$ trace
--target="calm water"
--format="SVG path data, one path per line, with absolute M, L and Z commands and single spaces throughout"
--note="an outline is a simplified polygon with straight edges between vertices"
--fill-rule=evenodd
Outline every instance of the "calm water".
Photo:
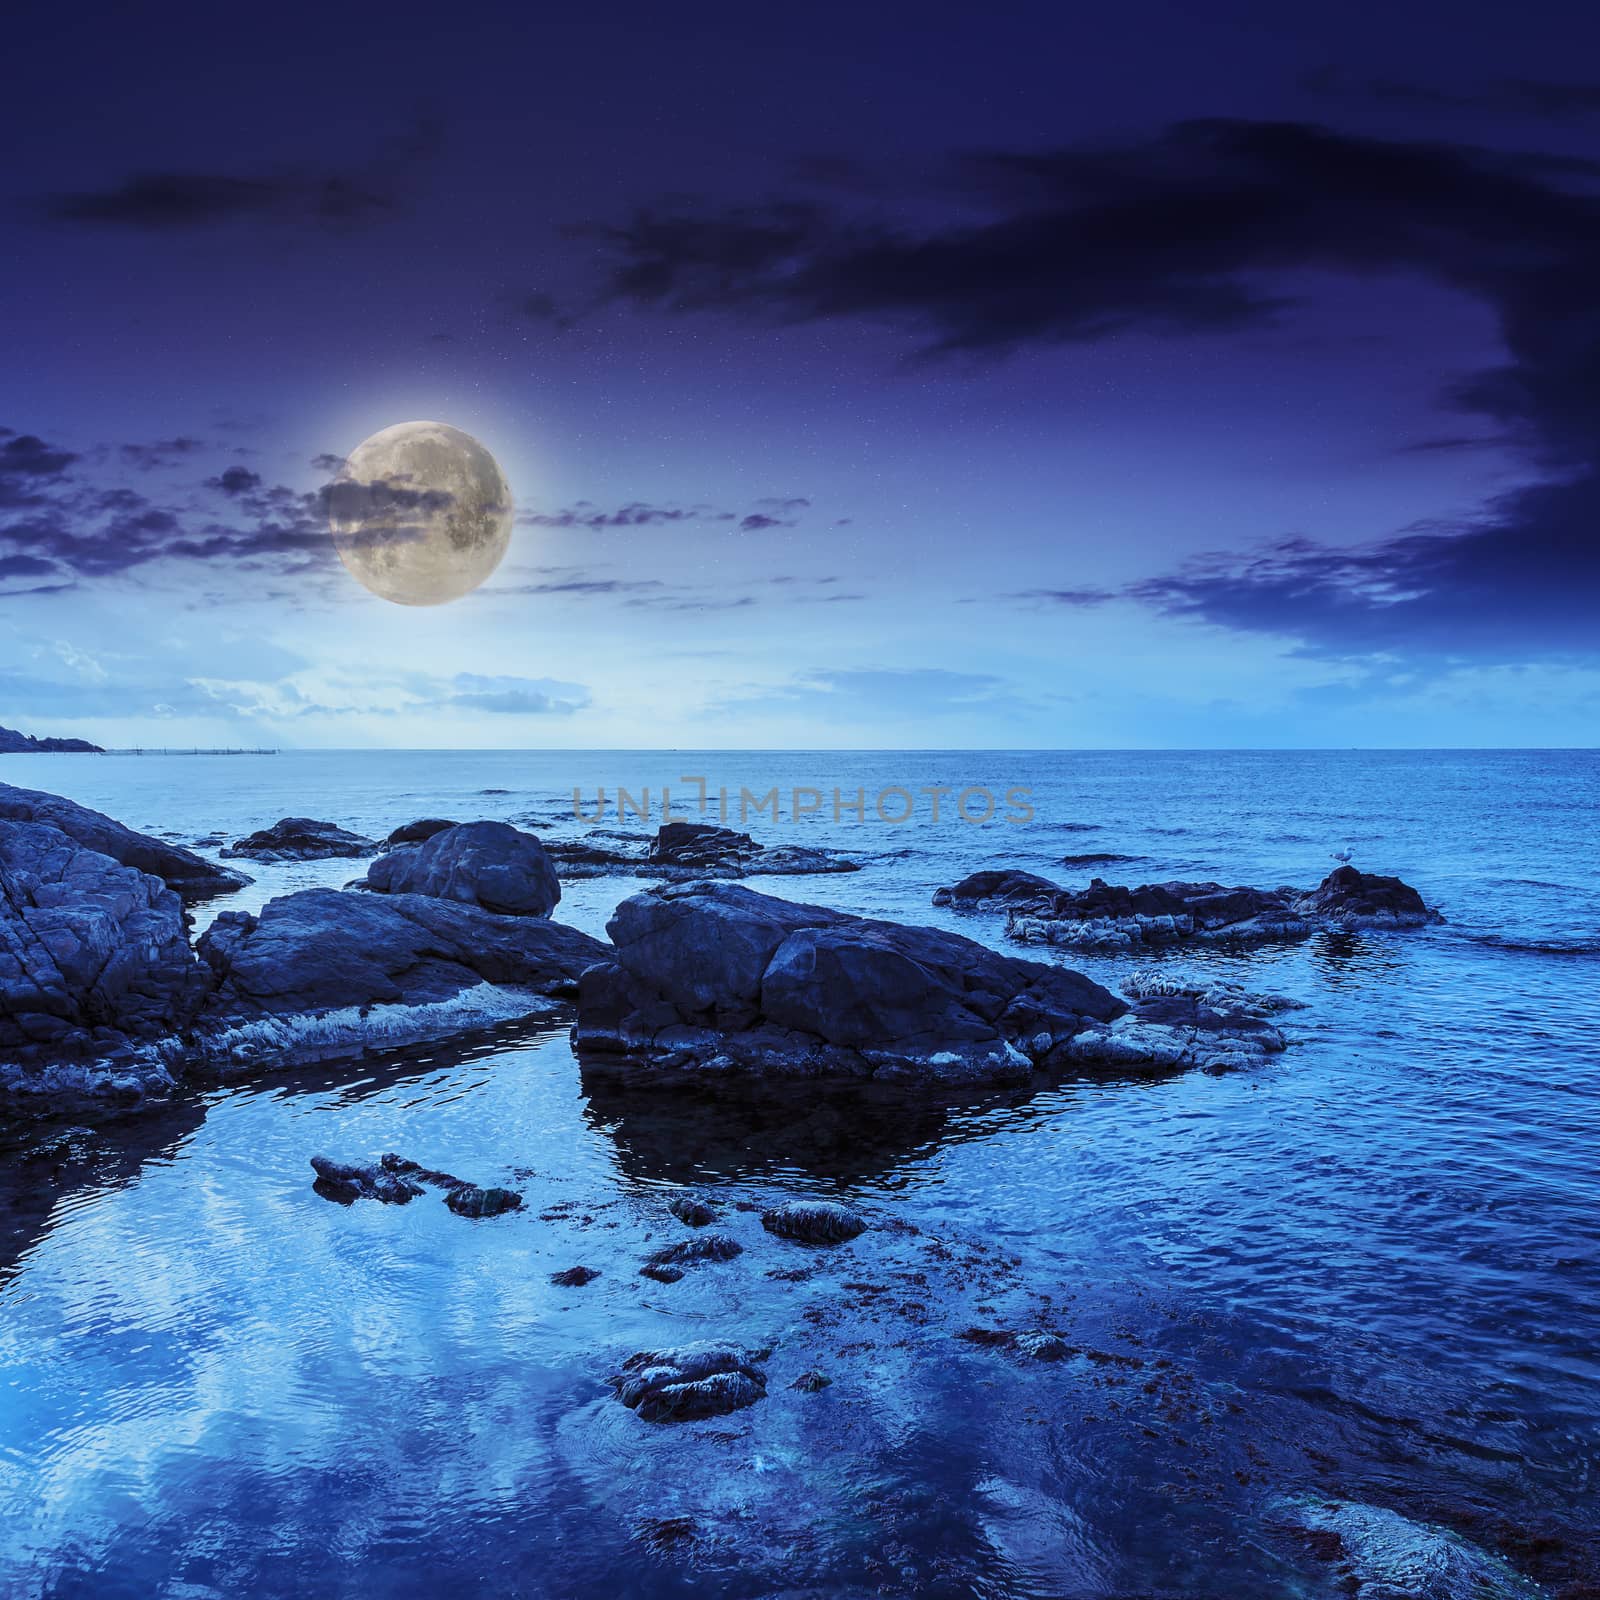
M 1179 952 L 1162 961 L 1300 999 L 1291 1049 L 1262 1072 L 1150 1082 L 1090 1081 L 953 1101 L 640 1095 L 580 1072 L 561 1028 L 272 1077 L 112 1126 L 0 1149 L 0 1590 L 58 1596 L 362 1595 L 627 1596 L 819 1594 L 1333 1596 L 1335 1579 L 1274 1519 L 1273 1497 L 1315 1486 L 1465 1529 L 1549 1579 L 1582 1575 L 1600 1492 L 1600 755 L 1589 753 L 908 755 L 316 754 L 255 759 L 6 757 L 0 778 L 67 794 L 141 827 L 191 840 L 305 813 L 376 834 L 419 815 L 506 817 L 570 835 L 570 793 L 706 775 L 713 786 L 1031 785 L 1036 818 L 1028 827 L 810 822 L 754 832 L 849 849 L 865 871 L 755 886 L 1002 942 L 1000 921 L 933 911 L 932 889 L 982 865 L 1017 865 L 1073 882 L 1197 875 L 1264 885 L 1314 883 L 1336 848 L 1418 885 L 1450 921 L 1412 935 L 1330 936 L 1250 954 Z M 713 1423 L 652 1428 L 612 1400 L 605 1378 L 632 1351 L 713 1335 L 771 1347 L 768 1399 Z M 473 1224 L 430 1199 L 405 1208 L 329 1205 L 310 1189 L 309 1154 L 370 1158 L 387 1149 L 525 1193 L 524 1213 Z M 709 1192 L 746 1253 L 662 1287 L 636 1275 L 647 1250 L 681 1233 L 664 1201 L 685 1184 Z M 797 1191 L 846 1197 L 878 1225 L 854 1245 L 818 1256 L 764 1235 L 753 1207 Z M 959 1337 L 969 1328 L 1059 1328 L 1082 1353 L 1049 1367 Z M 571 884 L 557 916 L 597 933 L 631 880 Z M 334 863 L 263 870 L 235 904 L 353 875 Z M 1060 858 L 1096 850 L 1138 856 L 1128 864 L 1067 869 Z M 583 1290 L 552 1287 L 549 1273 L 579 1263 L 602 1272 Z M 819 1395 L 788 1387 L 808 1367 L 833 1378 Z M 1129 961 L 1076 962 L 1111 983 Z

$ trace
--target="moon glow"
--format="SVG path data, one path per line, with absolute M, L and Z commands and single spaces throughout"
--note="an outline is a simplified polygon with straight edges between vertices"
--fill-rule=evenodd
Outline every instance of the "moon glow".
M 514 510 L 510 488 L 494 456 L 471 435 L 436 421 L 411 421 L 391 426 L 367 438 L 352 452 L 329 492 L 329 528 L 340 558 L 353 577 L 378 596 L 398 604 L 420 606 L 448 603 L 474 590 L 496 570 L 509 544 Z

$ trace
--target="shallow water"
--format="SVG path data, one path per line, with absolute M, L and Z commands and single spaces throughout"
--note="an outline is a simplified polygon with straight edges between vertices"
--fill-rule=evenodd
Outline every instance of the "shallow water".
M 290 754 L 266 758 L 4 758 L 0 779 L 65 793 L 137 825 L 194 839 L 304 813 L 377 834 L 418 815 L 506 816 L 572 835 L 571 788 L 639 788 L 704 773 L 714 788 L 1030 785 L 1036 817 L 1028 827 L 834 822 L 753 826 L 762 839 L 838 845 L 865 864 L 857 875 L 755 881 L 770 892 L 950 927 L 1003 948 L 1001 921 L 931 909 L 931 890 L 983 865 L 1017 865 L 1072 883 L 1200 876 L 1265 885 L 1314 883 L 1347 843 L 1361 867 L 1402 874 L 1450 919 L 1414 934 L 1326 936 L 1254 953 L 1176 952 L 1159 961 L 1305 1001 L 1287 1020 L 1294 1046 L 1261 1072 L 1148 1081 L 1089 1080 L 957 1100 L 644 1094 L 578 1068 L 562 1029 L 512 1029 L 468 1044 L 269 1077 L 115 1125 L 11 1149 L 0 1196 L 0 1591 L 65 1595 L 763 1595 L 789 1591 L 967 1595 L 1331 1595 L 1338 1575 L 1273 1520 L 1274 1497 L 1313 1486 L 1462 1528 L 1553 1583 L 1592 1574 L 1600 1388 L 1600 1015 L 1600 755 L 1520 752 L 979 755 Z M 772 1348 L 767 1399 L 709 1423 L 652 1427 L 614 1401 L 606 1379 L 629 1353 L 714 1335 Z M 526 1195 L 523 1213 L 470 1223 L 429 1197 L 402 1208 L 327 1203 L 310 1189 L 311 1153 L 367 1159 L 389 1149 Z M 663 1287 L 636 1274 L 648 1251 L 683 1234 L 664 1202 L 685 1184 L 709 1193 L 744 1254 Z M 843 1197 L 874 1223 L 855 1243 L 816 1253 L 765 1234 L 755 1208 L 797 1191 Z M 569 884 L 558 916 L 598 933 L 632 880 Z M 1055 1327 L 1077 1352 L 1050 1365 L 960 1335 Z M 360 872 L 338 862 L 263 869 L 233 905 Z M 584 1289 L 554 1288 L 549 1273 L 579 1263 L 602 1272 Z M 1146 858 L 1080 870 L 1059 862 L 1094 850 Z M 1096 956 L 1073 962 L 1110 983 L 1133 962 Z M 788 1387 L 808 1367 L 833 1378 L 819 1394 Z

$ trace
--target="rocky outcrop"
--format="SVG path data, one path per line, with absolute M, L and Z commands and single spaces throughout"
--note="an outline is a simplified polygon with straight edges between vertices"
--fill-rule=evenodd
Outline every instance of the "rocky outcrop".
M 501 915 L 547 917 L 559 901 L 561 891 L 554 867 L 538 838 L 501 821 L 482 821 L 440 829 L 419 843 L 402 845 L 373 861 L 366 874 L 366 888 L 383 893 L 410 893 L 469 904 Z
M 976 871 L 954 885 L 937 889 L 933 896 L 933 905 L 961 910 L 1046 909 L 1062 890 L 1060 886 L 1036 874 L 1014 869 Z
M 379 849 L 376 842 L 327 822 L 306 818 L 286 817 L 269 827 L 246 836 L 220 852 L 226 858 L 247 858 L 266 863 L 360 857 L 373 854 Z
M 392 830 L 380 847 L 386 850 L 401 845 L 422 843 L 437 834 L 460 825 L 449 819 L 425 818 L 402 825 Z
M 134 1042 L 160 1039 L 185 1025 L 203 986 L 203 974 L 190 949 L 181 898 L 156 878 L 84 846 L 45 822 L 0 822 L 0 1088 L 22 1096 L 74 1091 L 83 1087 L 84 1064 L 93 1064 L 110 1087 L 131 1072 L 126 1091 L 134 1096 L 167 1076 L 160 1061 L 130 1059 Z
M 199 941 L 199 952 L 212 973 L 213 988 L 195 1024 L 195 1047 L 208 1069 L 225 1072 L 286 1051 L 304 1055 L 436 1037 L 550 1010 L 550 998 L 572 996 L 581 971 L 607 955 L 606 946 L 569 927 L 535 918 L 502 916 L 475 907 L 419 895 L 360 895 L 316 888 L 273 899 L 256 915 L 224 912 Z
M 1300 915 L 1343 927 L 1415 927 L 1443 921 L 1441 914 L 1426 905 L 1419 892 L 1396 877 L 1364 873 L 1346 864 L 1333 871 L 1316 889 L 1295 899 L 1294 910 Z
M 840 1077 L 952 1083 L 1014 1081 L 1065 1058 L 1067 1042 L 1092 1022 L 1108 1023 L 1127 1010 L 1125 1003 L 1078 973 L 1004 956 L 942 930 L 895 925 L 768 897 L 736 885 L 704 883 L 650 889 L 623 901 L 607 926 L 616 948 L 613 960 L 589 970 L 581 981 L 575 1042 L 588 1058 L 611 1056 L 651 1070 Z
M 1255 942 L 1302 937 L 1324 928 L 1414 927 L 1443 919 L 1400 879 L 1365 874 L 1343 865 L 1314 890 L 1303 893 L 1287 888 L 1267 890 L 1205 882 L 1174 881 L 1126 887 L 1095 878 L 1085 890 L 1071 891 L 1027 872 L 976 872 L 956 885 L 935 891 L 934 903 L 959 909 L 1004 912 L 1008 918 L 1008 934 L 1019 941 L 1073 948 L 1139 948 L 1199 940 Z
M 860 866 L 828 850 L 794 845 L 764 846 L 745 833 L 717 825 L 681 821 L 664 824 L 649 842 L 600 830 L 580 840 L 551 842 L 548 848 L 562 876 L 570 878 L 629 875 L 673 881 L 840 873 L 858 871 Z
M 628 1358 L 612 1381 L 621 1402 L 649 1422 L 675 1422 L 720 1415 L 751 1405 L 766 1395 L 767 1378 L 754 1353 L 732 1345 L 700 1343 L 667 1350 L 640 1352 Z
M 0 754 L 47 753 L 104 753 L 103 748 L 84 740 L 75 738 L 48 737 L 42 738 L 28 735 L 0 726 Z
M 43 823 L 56 829 L 81 846 L 108 857 L 126 867 L 152 875 L 189 902 L 205 899 L 246 886 L 252 881 L 241 872 L 219 866 L 183 848 L 131 830 L 107 816 L 56 795 L 0 784 L 0 821 Z
M 310 1164 L 317 1176 L 312 1187 L 323 1197 L 346 1205 L 358 1199 L 370 1199 L 386 1204 L 406 1204 L 425 1193 L 422 1185 L 388 1170 L 383 1165 L 373 1166 L 342 1162 L 320 1155 L 310 1157 Z
M 1112 1065 L 1139 1072 L 1198 1069 L 1215 1073 L 1254 1066 L 1286 1048 L 1286 1039 L 1273 1019 L 1296 1004 L 1276 997 L 1253 995 L 1226 984 L 1188 981 L 1159 972 L 1135 972 L 1121 983 L 1122 992 L 1131 1000 L 1131 1011 L 1107 1024 L 1091 1025 L 1068 1044 L 1068 1057 L 1091 1067 Z

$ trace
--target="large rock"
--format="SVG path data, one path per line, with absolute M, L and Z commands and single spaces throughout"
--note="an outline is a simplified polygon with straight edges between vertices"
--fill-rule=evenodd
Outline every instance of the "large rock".
M 547 917 L 559 901 L 561 891 L 554 867 L 538 839 L 504 822 L 482 821 L 440 829 L 418 844 L 403 845 L 376 859 L 367 870 L 366 887 L 377 892 L 418 894 L 465 903 L 505 915 Z
M 700 883 L 650 889 L 621 903 L 607 927 L 616 947 L 614 961 L 589 969 L 580 985 L 576 1044 L 590 1056 L 612 1056 L 653 1070 L 853 1077 L 949 1083 L 1015 1081 L 1066 1059 L 1070 1039 L 1092 1023 L 1109 1023 L 1128 1009 L 1124 1002 L 1076 972 L 999 955 L 969 940 L 935 929 L 902 926 L 775 899 L 732 884 Z
M 1296 899 L 1293 907 L 1298 914 L 1346 927 L 1415 927 L 1442 921 L 1442 914 L 1426 905 L 1419 892 L 1396 877 L 1364 873 L 1346 864 L 1335 870 L 1314 890 Z
M 242 857 L 263 862 L 293 861 L 359 857 L 374 854 L 379 848 L 376 842 L 327 822 L 306 818 L 286 817 L 269 827 L 246 836 L 221 852 L 224 857 Z
M 665 823 L 658 831 L 651 844 L 649 859 L 653 864 L 677 867 L 699 868 L 726 863 L 753 854 L 762 848 L 749 835 L 721 826 L 683 821 Z
M 252 882 L 244 873 L 216 865 L 187 850 L 134 831 L 100 813 L 56 795 L 0 784 L 0 820 L 49 824 L 80 845 L 108 857 L 126 867 L 155 876 L 189 903 L 232 891 Z
M 217 1071 L 254 1063 L 267 1054 L 308 1055 L 443 1036 L 478 1026 L 547 1012 L 553 997 L 571 997 L 583 970 L 608 954 L 605 945 L 569 927 L 536 918 L 503 916 L 451 901 L 409 894 L 379 896 L 314 889 L 273 899 L 257 916 L 234 912 L 221 915 L 200 940 L 199 952 L 214 974 L 214 987 L 196 1022 L 195 1039 L 203 1064 Z
M 81 846 L 57 829 L 44 824 L 0 821 L 0 1043 L 7 1047 L 70 1042 L 106 1030 L 131 1037 L 151 1037 L 181 1025 L 196 997 L 202 974 L 190 949 L 181 899 L 157 879 Z
M 409 844 L 419 844 L 442 832 L 460 825 L 451 819 L 424 818 L 396 827 L 383 841 L 382 848 L 386 850 Z

